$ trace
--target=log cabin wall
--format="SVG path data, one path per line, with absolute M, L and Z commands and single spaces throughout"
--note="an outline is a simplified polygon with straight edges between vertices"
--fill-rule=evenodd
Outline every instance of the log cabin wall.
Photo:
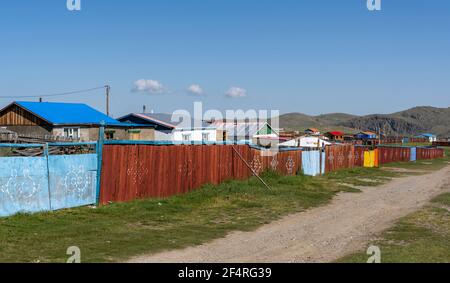
M 52 129 L 52 125 L 37 116 L 22 108 L 16 105 L 12 105 L 4 110 L 0 113 L 0 127 L 5 127 L 9 130 L 13 131 L 20 134 L 46 134 L 51 133 Z

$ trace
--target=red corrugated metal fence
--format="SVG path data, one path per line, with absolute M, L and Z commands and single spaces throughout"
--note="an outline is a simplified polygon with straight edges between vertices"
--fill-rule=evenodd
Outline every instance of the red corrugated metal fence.
M 396 162 L 406 162 L 410 161 L 411 155 L 411 148 L 407 147 L 379 147 L 379 162 L 380 164 L 384 164 Z
M 417 160 L 432 159 L 440 158 L 444 157 L 445 151 L 444 153 L 444 149 L 436 148 L 424 148 L 418 147 L 417 150 Z
M 343 169 L 353 168 L 355 163 L 355 146 L 348 144 L 343 145 L 326 146 L 326 172 L 331 172 Z
M 103 152 L 100 198 L 101 204 L 147 198 L 164 198 L 192 191 L 206 184 L 218 184 L 230 179 L 242 180 L 252 176 L 252 172 L 235 152 L 235 148 L 249 165 L 258 173 L 268 169 L 272 169 L 286 175 L 295 175 L 301 168 L 301 150 L 279 152 L 276 156 L 261 156 L 261 151 L 246 145 L 229 145 L 171 145 L 167 146 L 149 145 L 104 145 Z

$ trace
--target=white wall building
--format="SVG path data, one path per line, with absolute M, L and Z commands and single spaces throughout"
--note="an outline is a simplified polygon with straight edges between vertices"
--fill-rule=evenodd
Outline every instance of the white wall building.
M 200 121 L 195 121 L 189 117 L 180 115 L 175 115 L 160 113 L 133 113 L 117 119 L 121 122 L 154 126 L 155 130 L 155 141 L 162 141 L 185 142 L 212 142 L 217 141 L 217 128 L 213 125 L 207 124 Z

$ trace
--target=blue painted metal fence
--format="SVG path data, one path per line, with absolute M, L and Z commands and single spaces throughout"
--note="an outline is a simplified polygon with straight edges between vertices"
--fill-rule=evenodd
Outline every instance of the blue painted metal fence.
M 415 147 L 411 147 L 410 150 L 411 152 L 410 157 L 410 161 L 416 161 L 417 159 L 417 148 Z
M 0 157 L 0 217 L 13 215 L 19 213 L 31 213 L 83 206 L 96 203 L 96 190 L 98 171 L 97 154 L 71 155 L 49 155 L 46 147 L 44 157 Z
M 46 158 L 36 157 L 37 158 L 7 157 L 5 158 L 0 158 L 0 216 L 7 216 L 21 212 L 36 212 L 50 210 L 49 188 L 47 174 L 47 162 Z
M 49 156 L 48 164 L 49 170 L 50 208 L 53 210 L 83 206 L 97 203 L 96 202 L 97 166 L 97 154 L 87 154 L 85 155 L 75 155 L 53 156 Z
M 302 166 L 303 174 L 306 175 L 311 176 L 315 176 L 326 173 L 325 172 L 325 152 L 317 151 L 303 151 L 302 154 Z M 322 154 L 322 159 L 321 157 Z

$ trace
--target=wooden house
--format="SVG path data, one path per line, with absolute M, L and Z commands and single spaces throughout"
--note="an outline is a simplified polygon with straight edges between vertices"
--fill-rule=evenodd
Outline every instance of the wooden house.
M 96 110 L 85 104 L 59 103 L 37 102 L 14 102 L 0 110 L 0 127 L 16 133 L 20 136 L 49 137 L 61 137 L 78 141 L 98 141 L 100 124 L 104 123 L 105 127 L 105 138 L 118 140 L 141 139 L 141 136 L 151 140 L 154 136 L 154 128 L 147 125 L 125 124 L 120 122 Z M 136 135 L 136 131 L 145 133 L 138 137 Z

